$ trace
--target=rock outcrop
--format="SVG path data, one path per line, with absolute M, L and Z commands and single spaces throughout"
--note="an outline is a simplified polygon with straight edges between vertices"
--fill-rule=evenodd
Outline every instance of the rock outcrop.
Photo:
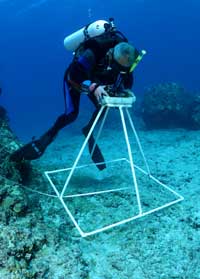
M 188 92 L 182 87 L 176 83 L 163 83 L 155 86 L 149 87 L 145 92 L 143 100 L 141 104 L 141 113 L 143 120 L 145 124 L 148 129 L 165 128 L 179 128 L 196 129 L 200 129 L 200 96 Z

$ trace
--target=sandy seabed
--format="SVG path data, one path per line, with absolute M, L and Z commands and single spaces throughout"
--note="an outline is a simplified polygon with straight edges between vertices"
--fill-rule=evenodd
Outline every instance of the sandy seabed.
M 144 217 L 86 238 L 81 238 L 77 230 L 72 223 L 58 199 L 39 195 L 38 198 L 41 205 L 46 231 L 54 229 L 59 232 L 57 247 L 48 247 L 45 252 L 41 250 L 41 261 L 48 261 L 50 269 L 46 278 L 99 279 L 111 279 L 115 278 L 124 279 L 170 279 L 174 278 L 181 279 L 200 279 L 200 180 L 199 176 L 200 170 L 200 150 L 199 131 L 189 131 L 182 129 L 173 130 L 154 130 L 150 131 L 138 130 L 138 134 L 151 172 L 154 176 L 184 197 L 183 201 Z M 94 165 L 81 169 L 75 170 L 65 194 L 83 193 L 123 187 L 131 187 L 125 190 L 86 197 L 80 197 L 64 200 L 83 231 L 91 231 L 138 214 L 138 210 L 129 164 L 123 162 L 109 163 L 104 171 L 99 172 Z M 34 162 L 41 174 L 46 171 L 71 167 L 78 153 L 84 138 L 80 133 L 69 133 L 69 128 L 60 133 L 56 140 L 48 149 L 41 159 Z M 145 176 L 136 171 L 142 207 L 145 211 L 174 200 L 175 196 L 158 185 Z M 127 152 L 120 126 L 115 125 L 115 129 L 105 128 L 99 141 L 100 146 L 106 160 L 127 157 Z M 138 166 L 145 167 L 133 135 L 130 135 L 130 139 L 134 161 Z M 57 188 L 61 191 L 69 171 L 55 174 L 52 178 Z M 48 181 L 44 179 L 44 184 L 39 186 L 35 189 L 49 194 L 56 195 Z M 79 164 L 83 165 L 91 162 L 87 148 L 81 158 Z
M 0 222 L 0 256 L 0 279 L 109 279 L 200 279 L 200 143 L 199 139 L 200 131 L 191 131 L 183 129 L 147 130 L 139 128 L 138 133 L 151 174 L 163 183 L 169 186 L 182 196 L 184 200 L 146 216 L 88 237 L 82 238 L 60 202 L 43 172 L 71 167 L 77 156 L 84 138 L 80 131 L 80 124 L 75 124 L 75 128 L 67 128 L 63 130 L 40 159 L 32 162 L 37 178 L 34 183 L 22 187 L 29 199 L 30 204 L 25 214 L 12 216 L 9 223 Z M 85 167 L 76 169 L 64 195 L 80 194 L 97 191 L 103 191 L 120 188 L 122 190 L 87 196 L 79 196 L 72 198 L 64 198 L 65 203 L 81 229 L 86 233 L 138 215 L 138 204 L 129 163 L 125 160 L 106 163 L 108 168 L 100 172 L 92 162 L 87 147 L 78 164 Z M 144 213 L 176 200 L 177 196 L 135 168 L 141 204 Z M 121 158 L 128 158 L 126 145 L 120 125 L 112 119 L 112 126 L 106 126 L 98 143 L 107 162 Z M 134 136 L 130 133 L 130 140 L 134 162 L 138 166 L 146 169 L 144 161 L 139 151 Z M 53 173 L 50 178 L 61 193 L 70 170 Z M 18 16 L 30 9 L 46 2 L 46 0 L 40 0 L 38 5 L 34 4 L 26 9 L 19 11 Z M 14 181 L 8 188 L 16 188 Z M 9 196 L 7 201 L 9 205 Z

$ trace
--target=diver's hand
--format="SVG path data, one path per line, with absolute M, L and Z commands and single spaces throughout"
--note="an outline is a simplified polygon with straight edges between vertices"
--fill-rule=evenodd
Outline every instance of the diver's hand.
M 106 86 L 102 85 L 103 86 L 99 85 L 94 91 L 93 94 L 94 92 L 95 97 L 96 97 L 98 102 L 100 102 L 104 95 L 105 96 L 109 96 L 105 89 Z M 96 84 L 92 84 L 91 87 L 93 86 L 96 87 Z M 93 91 L 92 89 L 91 91 Z
M 98 86 L 94 92 L 95 97 L 97 98 L 98 102 L 100 102 L 104 95 L 105 96 L 109 96 L 105 89 L 104 90 L 105 86 Z

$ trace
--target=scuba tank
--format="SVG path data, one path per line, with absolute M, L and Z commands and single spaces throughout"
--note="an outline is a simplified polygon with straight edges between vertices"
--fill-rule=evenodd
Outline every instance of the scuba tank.
M 67 50 L 74 51 L 79 47 L 79 45 L 90 38 L 92 38 L 100 35 L 107 31 L 112 25 L 108 21 L 102 20 L 98 20 L 94 22 L 90 24 L 89 24 L 75 32 L 68 36 L 64 38 L 64 46 Z

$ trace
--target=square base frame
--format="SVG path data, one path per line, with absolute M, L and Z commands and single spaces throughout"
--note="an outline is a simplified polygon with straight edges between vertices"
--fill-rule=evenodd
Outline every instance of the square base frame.
M 152 175 L 151 175 L 149 167 L 137 134 L 132 120 L 128 110 L 132 106 L 134 98 L 130 98 L 130 102 L 126 99 L 124 103 L 121 97 L 120 103 L 116 102 L 116 97 L 114 97 L 112 103 L 112 98 L 109 97 L 109 102 L 104 102 L 84 142 L 83 143 L 81 148 L 72 167 L 68 168 L 50 171 L 45 171 L 45 175 L 65 210 L 68 215 L 82 237 L 86 237 L 112 228 L 131 221 L 145 216 L 162 209 L 170 206 L 183 200 L 184 198 L 179 194 L 171 188 L 160 181 Z M 107 190 L 101 191 L 96 191 L 87 193 L 66 195 L 66 191 L 75 169 L 81 168 L 88 167 L 95 164 L 82 165 L 78 166 L 78 163 L 87 144 L 91 135 L 95 128 L 100 118 L 104 115 L 102 122 L 99 129 L 95 143 L 92 150 L 91 155 L 92 156 L 93 151 L 102 131 L 104 124 L 106 118 L 110 108 L 117 108 L 119 111 L 123 128 L 129 159 L 125 158 L 121 158 L 105 162 L 99 163 L 98 164 L 110 163 L 122 161 L 126 161 L 130 165 L 132 176 L 133 184 L 136 196 L 138 210 L 138 214 L 122 220 L 100 228 L 92 231 L 84 232 L 81 228 L 67 205 L 66 199 L 70 198 L 89 196 L 113 192 L 120 191 L 131 188 L 132 187 L 115 188 Z M 160 206 L 147 211 L 144 211 L 142 207 L 139 189 L 135 172 L 135 168 L 141 172 L 167 191 L 171 192 L 175 196 L 175 200 L 164 204 Z M 130 143 L 128 135 L 126 123 L 124 115 L 124 109 L 126 113 L 136 140 L 138 147 L 143 159 L 146 169 L 141 168 L 133 163 L 133 157 Z M 50 177 L 51 175 L 60 172 L 70 172 L 64 184 L 61 193 L 58 189 L 55 184 Z

